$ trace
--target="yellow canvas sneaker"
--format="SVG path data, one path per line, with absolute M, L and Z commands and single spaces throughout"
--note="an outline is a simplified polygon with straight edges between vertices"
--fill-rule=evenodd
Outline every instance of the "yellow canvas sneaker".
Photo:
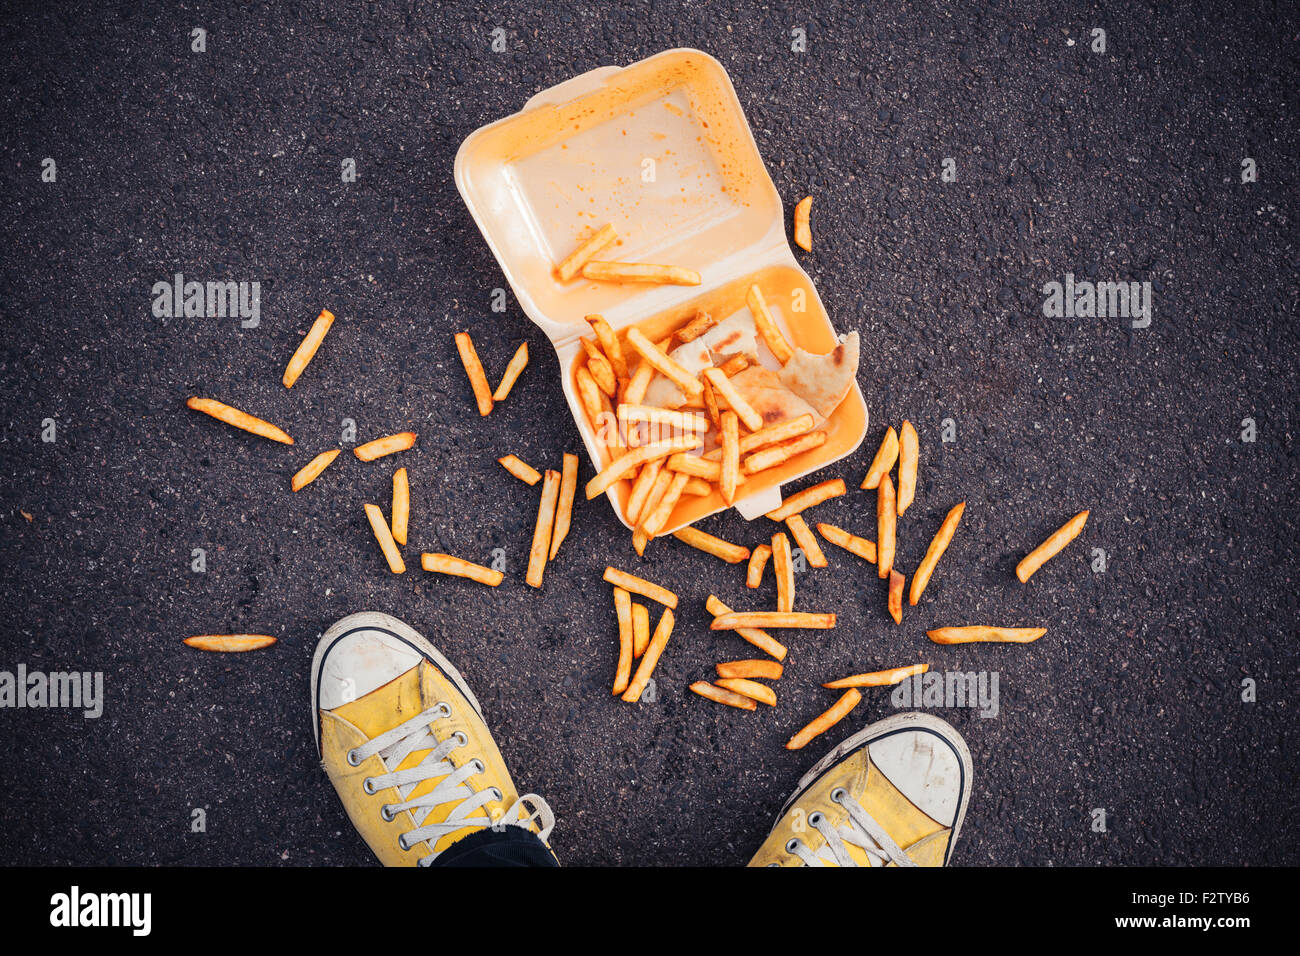
M 313 659 L 311 689 L 317 745 L 324 768 L 356 829 L 380 861 L 387 866 L 429 865 L 455 841 L 487 828 L 522 827 L 546 842 L 555 821 L 550 807 L 536 794 L 519 795 L 483 717 L 477 699 L 457 670 L 423 637 L 401 621 L 382 613 L 364 612 L 341 619 L 322 636 Z
M 908 712 L 875 723 L 839 744 L 804 776 L 749 866 L 943 866 L 947 863 L 961 827 L 971 790 L 972 764 L 965 742 L 953 727 L 935 716 Z

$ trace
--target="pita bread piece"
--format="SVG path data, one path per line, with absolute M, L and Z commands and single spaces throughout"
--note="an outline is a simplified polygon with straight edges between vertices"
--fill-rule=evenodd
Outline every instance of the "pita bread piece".
M 815 409 L 783 384 L 777 374 L 759 365 L 754 365 L 743 370 L 729 380 L 740 394 L 762 418 L 765 426 L 775 424 L 811 413 L 816 424 L 820 424 L 823 418 Z
M 687 403 L 687 397 L 676 383 L 661 374 L 656 373 L 647 390 L 643 404 L 667 409 L 678 409 Z M 708 349 L 702 341 L 697 340 L 680 346 L 668 354 L 690 373 L 697 376 L 713 364 Z
M 814 408 L 824 418 L 828 418 L 848 393 L 856 377 L 859 361 L 859 334 L 855 331 L 849 333 L 829 354 L 817 356 L 797 348 L 778 376 L 781 383 Z
M 739 312 L 710 329 L 701 339 L 712 355 L 714 364 L 720 366 L 736 355 L 743 355 L 754 364 L 758 363 L 756 331 L 752 318 L 744 312 Z

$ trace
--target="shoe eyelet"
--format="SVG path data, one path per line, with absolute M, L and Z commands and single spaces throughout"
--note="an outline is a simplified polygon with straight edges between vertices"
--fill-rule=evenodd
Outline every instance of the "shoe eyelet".
M 406 840 L 406 834 L 399 835 L 398 841 L 399 847 L 404 851 L 408 851 L 412 848 L 408 844 Z
M 355 750 L 349 750 L 346 755 L 346 760 L 349 765 L 354 767 L 359 766 L 361 762 L 359 758 L 357 758 Z
M 386 804 L 381 806 L 380 811 L 381 818 L 386 822 L 392 822 L 394 815 L 391 810 L 391 805 Z
M 452 714 L 451 706 L 445 702 L 440 702 L 437 706 L 441 713 L 443 718 L 450 718 Z
M 792 838 L 785 844 L 785 851 L 790 854 L 794 854 L 797 848 L 803 844 L 796 838 Z
M 373 778 L 367 777 L 363 779 L 363 791 L 368 795 L 374 795 L 376 791 L 373 787 Z
M 808 823 L 812 826 L 816 826 L 825 819 L 824 815 L 819 811 L 816 811 L 808 816 Z
M 481 760 L 475 757 L 470 764 L 476 767 L 476 773 L 480 774 L 485 771 L 485 766 Z
M 457 731 L 452 735 L 453 739 L 459 739 L 458 747 L 463 747 L 468 745 L 468 739 L 466 734 L 460 731 Z
M 503 795 L 502 791 L 498 788 L 492 786 L 491 791 L 494 795 L 494 799 L 497 801 L 503 801 Z
M 831 800 L 836 803 L 842 803 L 845 796 L 847 796 L 847 791 L 842 787 L 837 787 L 831 792 L 830 797 Z

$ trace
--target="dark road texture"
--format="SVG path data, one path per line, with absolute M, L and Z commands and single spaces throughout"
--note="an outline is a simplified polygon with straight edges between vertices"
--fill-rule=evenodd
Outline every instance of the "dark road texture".
M 307 678 L 316 636 L 338 617 L 364 608 L 395 613 L 428 635 L 474 685 L 520 788 L 544 794 L 558 816 L 553 845 L 567 864 L 737 865 L 749 860 L 799 776 L 841 736 L 895 711 L 886 690 L 871 690 L 846 722 L 799 754 L 782 744 L 835 697 L 822 680 L 904 663 L 999 675 L 998 714 L 936 707 L 968 740 L 975 785 L 954 865 L 1296 864 L 1297 748 L 1296 305 L 1297 16 L 1286 4 L 721 4 L 649 4 L 29 4 L 9 9 L 0 28 L 9 130 L 0 144 L 4 244 L 0 310 L 0 606 L 6 623 L 0 669 L 103 672 L 102 717 L 56 709 L 0 710 L 0 863 L 367 864 L 369 860 L 314 756 Z M 513 302 L 493 313 L 492 291 L 507 284 L 452 184 L 454 152 L 474 128 L 517 110 L 536 91 L 603 64 L 627 64 L 677 45 L 708 51 L 728 69 L 785 207 L 813 194 L 814 252 L 801 256 L 840 332 L 859 331 L 871 428 L 859 452 L 804 483 L 842 475 L 851 491 L 814 515 L 874 538 L 874 496 L 856 489 L 886 425 L 911 419 L 921 435 L 921 483 L 900 528 L 898 565 L 911 573 L 947 509 L 964 499 L 967 513 L 921 604 L 893 625 L 873 569 L 826 545 L 830 568 L 798 575 L 799 608 L 839 612 L 835 631 L 784 634 L 792 648 L 777 707 L 744 714 L 698 699 L 686 686 L 748 646 L 707 629 L 706 595 L 748 607 L 771 606 L 772 588 L 748 593 L 741 569 L 664 539 L 639 560 L 605 500 L 579 501 L 569 538 L 538 592 L 522 581 L 538 495 L 495 464 L 510 451 L 539 469 L 580 448 L 548 342 Z M 678 626 L 657 671 L 657 698 L 632 707 L 610 697 L 618 635 L 603 567 L 612 563 L 677 589 Z M 339 438 L 347 418 L 361 440 L 412 428 L 410 571 L 387 572 L 360 505 L 387 502 L 395 458 L 365 466 L 347 452 L 306 492 L 289 494 L 289 475 Z M 151 288 L 179 272 L 193 279 L 261 283 L 260 319 L 154 317 Z M 1151 324 L 1112 317 L 1045 317 L 1044 285 L 1076 280 L 1151 282 Z M 510 399 L 480 418 L 452 339 L 470 329 L 494 383 L 521 340 L 533 358 Z M 189 395 L 214 395 L 278 423 L 298 439 L 291 449 L 232 430 L 183 407 Z M 932 646 L 925 629 L 968 622 L 1049 627 L 1034 645 Z M 486 563 L 503 550 L 507 580 L 496 590 L 419 570 L 419 551 L 446 551 Z M 1068 516 L 1091 509 L 1084 535 L 1023 586 L 1014 564 Z M 279 385 L 284 364 L 322 306 L 340 317 L 320 353 L 292 391 Z M 180 644 L 190 633 L 269 632 L 280 643 L 251 655 L 207 655 Z M 773 529 L 730 512 L 703 528 L 752 547 Z M 806 30 L 807 52 L 791 52 L 792 27 Z

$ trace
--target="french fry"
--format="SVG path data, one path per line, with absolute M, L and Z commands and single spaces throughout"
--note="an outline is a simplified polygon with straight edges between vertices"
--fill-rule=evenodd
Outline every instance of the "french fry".
M 470 335 L 466 332 L 460 332 L 455 335 L 456 345 L 464 368 L 472 388 L 480 415 L 486 417 L 493 409 L 493 395 Z
M 353 449 L 355 455 L 359 460 L 367 462 L 398 452 L 410 449 L 415 443 L 417 439 L 417 433 L 408 431 L 391 435 L 365 443 Z
M 389 526 L 378 506 L 368 503 L 363 506 L 375 537 L 392 573 L 399 574 L 404 573 L 406 569 L 404 562 L 393 537 Z
M 964 511 L 965 502 L 961 502 L 950 510 L 931 542 L 924 557 L 913 576 L 909 592 L 909 602 L 913 607 L 917 604 L 939 560 L 946 550 L 953 536 Z
M 747 568 L 747 588 L 757 588 L 761 586 L 763 572 L 767 562 L 772 557 L 772 550 L 769 545 L 763 544 L 756 547 L 752 553 Z
M 718 677 L 736 679 L 745 678 L 780 679 L 783 673 L 783 666 L 780 662 L 758 659 L 747 659 L 727 662 L 720 662 L 715 665 Z
M 322 309 L 312 326 L 290 358 L 282 378 L 283 385 L 287 388 L 292 388 L 295 383 L 315 355 L 335 320 L 334 315 L 328 310 Z
M 658 624 L 640 660 L 630 683 L 621 698 L 625 702 L 636 703 L 639 699 L 649 681 L 673 630 L 675 618 L 670 608 L 664 608 Z
M 747 295 L 747 303 L 753 316 L 756 328 L 769 350 L 781 365 L 785 365 L 793 355 L 793 350 L 778 327 L 769 309 L 759 286 L 755 284 L 750 286 Z
M 721 463 L 700 456 L 677 453 L 667 459 L 667 466 L 670 470 L 683 473 L 712 482 L 721 481 Z
M 884 670 L 859 674 L 825 683 L 821 686 L 830 689 L 845 689 L 855 687 L 889 686 L 899 683 L 909 677 L 928 672 L 929 664 L 922 663 Z
M 798 732 L 785 745 L 787 750 L 800 750 L 812 740 L 829 729 L 845 717 L 861 700 L 861 692 L 855 688 L 849 688 L 833 705 Z
M 806 434 L 784 443 L 765 448 L 747 457 L 744 462 L 744 473 L 754 474 L 783 463 L 797 455 L 821 446 L 827 441 L 826 431 L 818 430 Z
M 890 568 L 887 601 L 887 609 L 896 624 L 901 624 L 902 612 L 902 599 L 905 577 L 895 569 Z
M 617 232 L 613 224 L 607 224 L 594 233 L 556 267 L 556 274 L 562 282 L 570 282 L 593 257 L 617 238 Z
M 773 566 L 777 589 L 777 609 L 781 612 L 793 612 L 795 593 L 795 587 L 791 549 L 786 535 L 779 532 L 772 537 L 771 546 L 773 557 Z
M 638 527 L 633 534 L 633 546 L 635 551 L 638 556 L 644 556 L 645 550 L 649 540 L 647 535 Z
M 895 555 L 896 514 L 895 507 L 896 502 L 894 488 L 888 474 L 884 474 L 877 487 L 877 518 L 878 528 L 877 551 L 878 558 L 877 563 L 879 578 L 886 578 L 892 568 Z
M 666 470 L 660 470 L 649 490 L 641 507 L 635 529 L 641 532 L 648 542 L 650 535 L 646 533 L 646 523 L 655 510 L 666 493 L 675 476 L 673 472 Z
M 575 377 L 579 399 L 587 416 L 592 429 L 599 434 L 601 427 L 601 414 L 603 410 L 601 399 L 601 392 L 588 367 L 584 365 L 576 370 Z
M 797 246 L 811 253 L 812 247 L 812 239 L 810 225 L 810 210 L 812 202 L 812 196 L 807 196 L 796 204 L 793 216 L 793 224 L 794 240 Z
M 613 690 L 615 696 L 620 695 L 627 690 L 631 673 L 631 665 L 633 657 L 633 629 L 630 593 L 623 588 L 615 587 L 614 592 L 615 605 L 619 629 L 619 656 Z
M 644 465 L 634 483 L 626 506 L 625 515 L 628 523 L 634 527 L 638 526 L 642 512 L 654 485 L 663 467 L 664 463 L 661 458 Z
M 882 477 L 890 472 L 899 454 L 899 443 L 896 431 L 890 426 L 860 486 L 861 489 L 876 489 Z
M 244 430 L 263 438 L 290 445 L 294 444 L 294 439 L 277 426 L 248 414 L 234 407 L 213 399 L 190 397 L 186 402 L 187 407 L 208 415 L 234 427 Z
M 498 459 L 499 463 L 512 475 L 530 486 L 534 485 L 543 478 L 540 473 L 512 453 Z
M 637 576 L 629 574 L 611 566 L 607 566 L 602 579 L 617 587 L 621 587 L 631 592 L 655 601 L 671 609 L 676 609 L 678 602 L 677 595 L 671 591 Z
M 542 586 L 545 567 L 552 537 L 561 476 L 559 472 L 549 469 L 545 472 L 526 574 L 526 584 L 538 589 Z
M 520 344 L 510 361 L 497 387 L 492 396 L 494 402 L 504 401 L 510 393 L 517 380 L 527 365 L 529 360 L 528 344 L 525 342 Z
M 674 359 L 647 338 L 637 328 L 630 328 L 627 333 L 627 341 L 641 356 L 643 360 L 678 386 L 688 398 L 695 398 L 701 395 L 703 387 L 699 379 L 690 373 Z
M 493 587 L 499 586 L 503 579 L 503 573 L 450 555 L 439 553 L 421 553 L 421 566 L 425 571 L 463 577 Z
M 650 634 L 649 625 L 649 612 L 646 606 L 637 602 L 632 602 L 633 641 L 633 656 L 638 659 L 642 656 L 649 641 Z
M 760 448 L 789 440 L 810 431 L 814 426 L 814 420 L 811 414 L 805 413 L 804 415 L 768 426 L 753 432 L 741 439 L 741 453 L 746 454 Z
M 702 496 L 711 494 L 714 489 L 711 483 L 701 478 L 695 477 L 689 477 L 683 491 L 683 496 Z
M 718 367 L 721 372 L 729 378 L 749 367 L 750 363 L 748 358 L 742 354 L 737 354 L 729 359 Z
M 698 311 L 693 319 L 674 333 L 677 341 L 682 344 L 686 344 L 698 338 L 718 323 L 718 319 L 709 313 L 702 311 Z
M 576 492 L 579 461 L 576 455 L 565 453 L 563 457 L 562 474 L 555 519 L 549 551 L 549 560 L 554 560 L 560 547 L 570 531 L 573 504 Z
M 700 447 L 702 443 L 698 437 L 691 435 L 643 446 L 633 450 L 613 461 L 588 482 L 584 489 L 588 500 L 596 497 L 643 463 Z
M 588 338 L 582 337 L 581 343 L 588 356 L 587 367 L 602 392 L 614 399 L 617 395 L 618 387 L 617 376 L 611 364 L 597 345 Z
M 642 359 L 623 394 L 623 402 L 630 404 L 638 404 L 642 402 L 655 373 L 654 367 Z
M 776 695 L 774 690 L 767 686 L 745 678 L 720 678 L 714 682 L 719 687 L 729 690 L 770 706 L 776 706 Z
M 918 469 L 919 449 L 918 435 L 913 425 L 908 420 L 904 420 L 901 427 L 898 466 L 897 512 L 900 518 L 914 499 Z
M 765 516 L 774 521 L 783 521 L 831 498 L 842 496 L 846 493 L 846 486 L 843 479 L 838 478 L 822 482 L 784 499 L 779 507 Z
M 836 625 L 836 615 L 832 613 L 782 612 L 746 612 L 726 614 L 716 616 L 709 627 L 713 630 L 735 630 L 741 628 L 783 628 L 806 629 L 833 629 Z
M 586 315 L 586 321 L 590 324 L 600 343 L 601 347 L 618 378 L 625 379 L 629 377 L 629 368 L 617 335 L 602 315 L 596 314 Z
M 720 422 L 722 456 L 720 467 L 719 489 L 724 502 L 728 505 L 733 504 L 739 479 L 739 433 L 737 413 L 729 410 L 721 413 Z
M 800 514 L 792 514 L 785 520 L 792 536 L 805 555 L 809 566 L 820 568 L 828 566 L 828 562 L 818 543 L 816 538 Z
M 781 642 L 772 637 L 760 628 L 748 627 L 736 628 L 735 633 L 755 647 L 767 653 L 778 661 L 782 661 L 786 658 L 788 650 Z M 716 617 L 733 613 L 732 609 L 715 596 L 711 594 L 706 602 L 706 608 L 708 612 Z
M 934 629 L 926 632 L 933 643 L 948 645 L 978 642 L 998 642 L 1027 643 L 1037 640 L 1046 633 L 1047 628 L 1016 628 L 981 626 L 959 626 Z
M 750 557 L 750 550 L 689 526 L 679 530 L 672 535 L 680 541 L 732 564 L 740 563 Z
M 313 458 L 309 463 L 291 477 L 291 491 L 297 492 L 317 478 L 334 460 L 340 453 L 341 449 L 334 449 L 322 453 Z
M 391 513 L 391 529 L 394 540 L 401 545 L 406 545 L 409 522 L 409 511 L 410 503 L 408 471 L 404 467 L 396 470 L 393 476 L 393 489 Z
M 667 522 L 681 495 L 688 478 L 685 474 L 674 473 L 671 482 L 658 503 L 648 518 L 644 519 L 642 528 L 649 539 L 653 539 L 662 529 Z
M 744 398 L 723 372 L 717 368 L 708 368 L 703 373 L 717 395 L 720 394 L 734 412 L 751 432 L 760 430 L 764 424 L 764 419 Z
M 709 420 L 716 426 L 720 428 L 720 410 L 714 390 L 707 378 L 703 381 L 703 388 L 702 395 Z
M 617 417 L 622 421 L 631 422 L 642 421 L 657 425 L 685 431 L 702 432 L 708 430 L 709 424 L 705 416 L 695 412 L 686 412 L 670 410 L 652 406 L 624 404 L 617 407 Z
M 213 652 L 244 652 L 256 650 L 275 644 L 277 639 L 269 635 L 249 634 L 229 634 L 225 635 L 196 635 L 184 639 L 183 643 L 195 649 Z
M 743 710 L 752 711 L 756 709 L 757 705 L 753 699 L 704 681 L 696 681 L 689 685 L 689 690 L 707 699 Z
M 1040 567 L 1058 553 L 1080 534 L 1089 516 L 1089 511 L 1085 510 L 1077 514 L 1051 535 L 1020 562 L 1016 568 L 1016 577 L 1025 584 Z
M 874 565 L 877 561 L 877 551 L 876 544 L 870 540 L 852 534 L 837 526 L 825 523 L 818 523 L 817 528 L 821 536 L 831 543 L 836 545 Z
M 701 285 L 701 277 L 698 272 L 678 266 L 644 263 L 632 263 L 613 261 L 591 261 L 582 267 L 581 275 L 588 280 L 624 283 L 696 286 Z

